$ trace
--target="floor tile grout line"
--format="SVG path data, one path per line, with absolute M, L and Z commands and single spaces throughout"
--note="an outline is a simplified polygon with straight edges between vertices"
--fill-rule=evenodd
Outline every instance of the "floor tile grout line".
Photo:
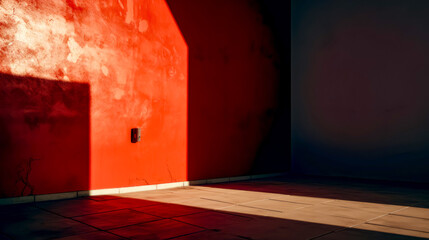
M 206 230 L 210 230 L 210 229 L 205 227 L 194 224 L 179 220 L 179 219 L 172 218 L 171 220 L 186 224 L 196 227 L 201 228 Z
M 186 234 L 184 234 L 176 236 L 169 238 L 164 239 L 167 240 L 173 240 L 184 236 L 188 236 L 193 234 L 202 233 L 200 232 L 211 231 L 207 229 L 202 229 L 204 230 L 199 231 Z
M 338 232 L 342 230 L 346 229 L 346 227 L 339 227 L 339 229 L 333 230 L 326 233 L 324 233 L 320 235 L 313 237 L 312 237 L 307 240 L 312 240 L 328 235 L 333 233 Z
M 390 226 L 381 224 L 369 223 L 366 224 L 377 226 L 381 226 L 390 228 L 394 228 L 399 229 L 411 231 L 425 233 L 429 233 L 429 231 L 417 230 L 407 228 L 397 227 Z
M 200 199 L 211 201 L 223 203 L 230 204 L 234 205 L 234 203 L 224 201 L 213 199 L 206 198 L 204 197 L 200 197 Z
M 208 211 L 195 213 L 196 214 L 209 212 L 213 212 L 223 214 L 235 216 L 243 218 L 252 219 L 251 217 L 242 216 L 242 214 L 234 212 L 228 212 L 230 211 L 225 212 L 225 210 L 220 210 L 223 209 L 227 208 L 226 206 L 225 208 L 215 209 L 205 209 Z M 233 206 L 237 206 L 239 205 L 235 205 Z M 191 214 L 189 215 L 193 215 L 195 214 Z M 229 205 L 228 207 L 230 207 Z
M 65 216 L 58 213 L 53 212 L 53 211 L 41 208 L 42 209 L 49 212 L 56 214 L 63 217 L 72 219 L 75 218 L 88 216 L 93 215 L 107 213 L 115 212 L 116 211 L 126 210 L 128 208 L 123 208 L 111 210 L 101 212 L 89 213 L 81 215 L 71 216 Z
M 392 213 L 390 214 L 389 212 L 389 215 L 396 216 L 406 217 L 418 219 L 425 220 L 429 221 L 429 218 L 420 217 L 412 216 L 405 215 L 401 214 Z
M 128 227 L 132 226 L 141 225 L 148 223 L 152 223 L 157 221 L 166 220 L 165 218 L 160 218 L 158 219 L 147 221 L 136 223 L 131 224 L 117 227 L 115 227 L 103 230 L 104 229 L 100 229 L 103 231 L 107 231 L 111 232 L 110 231 L 119 229 Z M 92 226 L 91 224 L 90 226 Z
M 351 226 L 346 227 L 331 231 L 331 232 L 324 234 L 321 235 L 310 239 L 311 240 L 316 239 L 323 236 L 334 233 L 346 230 L 347 229 L 351 229 L 355 228 L 355 227 L 369 222 L 370 221 L 389 215 L 391 213 L 388 213 L 372 218 L 368 220 L 365 220 L 361 223 L 356 224 Z M 408 208 L 409 207 L 405 207 L 398 210 L 392 212 L 400 211 L 400 210 Z
M 231 235 L 242 239 L 249 240 L 253 240 L 253 238 L 239 235 Z
M 112 234 L 121 238 L 128 239 L 130 239 L 107 231 L 94 226 L 88 224 L 72 218 L 73 217 L 67 217 L 57 213 L 51 211 L 46 209 L 41 208 L 37 206 L 34 206 L 37 208 L 45 211 L 58 216 L 62 217 L 62 218 L 71 220 L 82 224 L 88 226 L 97 230 L 98 231 L 92 231 L 87 233 L 91 233 L 99 231 L 105 232 L 111 234 Z M 81 235 L 79 234 L 75 234 L 73 235 L 69 235 L 72 236 Z
M 302 203 L 291 201 L 281 200 L 277 199 L 269 199 L 267 200 L 282 202 L 292 203 L 304 205 L 307 205 L 312 206 L 317 204 L 315 204 Z
M 311 238 L 311 240 L 324 236 L 330 234 L 342 231 L 349 229 L 353 229 L 357 226 L 368 223 L 373 220 L 389 215 L 391 213 L 393 213 L 407 208 L 409 207 L 405 207 L 391 212 L 389 213 L 383 214 L 379 216 L 372 218 L 368 220 L 366 220 L 361 223 L 356 224 L 351 226 L 342 228 L 340 229 L 334 230 L 328 233 L 318 236 L 314 238 Z
M 40 210 L 56 215 L 62 217 L 62 218 L 71 219 L 71 217 L 64 216 L 60 214 L 47 209 L 45 209 L 39 206 L 35 205 L 34 206 L 34 207 Z
M 270 200 L 267 198 L 263 198 L 265 199 L 258 199 L 250 201 L 239 203 L 238 203 L 232 205 L 242 206 L 244 206 L 240 204 L 245 204 L 257 202 L 266 200 Z
M 101 229 L 97 227 L 91 225 L 81 221 L 73 219 L 70 220 L 73 220 L 82 224 L 89 226 L 98 230 L 99 231 L 105 232 L 109 234 L 110 234 L 126 239 L 131 239 L 114 233 L 107 230 Z
M 200 199 L 208 200 L 211 201 L 224 203 L 229 204 L 233 206 L 246 206 L 244 205 L 240 205 L 242 204 L 246 204 L 260 201 L 269 200 L 271 200 L 267 198 L 265 199 L 260 199 L 248 201 L 243 202 L 239 203 L 235 203 L 229 202 L 218 200 L 212 199 L 201 197 Z M 226 208 L 231 206 L 225 206 L 227 207 L 221 207 L 220 209 Z
M 75 218 L 84 217 L 92 215 L 102 214 L 106 213 L 110 213 L 118 211 L 126 210 L 130 208 L 121 208 L 119 209 L 109 210 L 107 211 L 99 212 L 84 214 L 82 215 L 72 216 L 68 218 L 73 218 L 71 219 Z
M 320 203 L 321 204 L 329 206 L 342 207 L 342 208 L 355 209 L 362 209 L 357 207 L 352 207 L 339 205 L 333 204 L 329 204 L 329 203 L 337 200 L 331 200 L 333 201 L 328 201 Z M 365 210 L 366 211 L 368 211 L 375 212 L 370 210 Z
M 365 221 L 365 222 L 358 224 L 353 225 L 348 228 L 353 228 L 360 225 L 368 223 L 371 221 L 375 220 L 396 212 L 409 208 L 407 205 L 406 207 L 400 208 L 402 209 L 397 209 L 397 210 L 386 213 L 370 219 L 366 220 Z
M 87 216 L 92 215 L 107 213 L 129 209 L 132 209 L 129 207 L 120 208 L 116 209 L 110 210 L 99 212 L 83 214 L 84 215 L 68 216 L 64 216 L 60 214 L 54 212 L 43 208 L 41 207 L 37 207 L 43 210 L 48 211 L 52 213 L 54 213 L 60 216 L 68 218 L 74 218 Z M 148 206 L 155 206 L 160 204 L 162 203 L 155 203 L 157 204 L 147 205 Z M 134 208 L 145 207 L 143 206 L 138 206 L 136 207 L 132 207 Z
M 298 210 L 308 208 L 316 205 L 310 205 L 308 206 L 304 206 L 293 209 L 291 210 Z
M 172 219 L 177 217 L 181 217 L 188 216 L 200 213 L 205 213 L 203 212 L 212 211 L 208 209 L 204 209 L 204 211 L 197 212 L 193 213 L 190 213 L 182 215 L 175 216 L 169 217 L 164 217 L 152 214 L 153 213 L 142 212 L 138 210 L 133 209 L 129 209 L 140 213 L 142 213 L 147 214 L 153 216 L 162 218 L 167 219 Z
M 127 239 L 132 239 L 117 234 L 110 231 L 118 229 L 132 226 L 146 224 L 144 223 L 149 223 L 162 220 L 166 220 L 164 219 L 166 218 L 158 217 L 159 219 L 143 222 L 141 222 L 124 226 L 114 228 L 106 229 L 102 229 L 98 227 L 94 226 L 79 220 L 75 219 L 72 217 L 67 217 L 57 214 L 58 215 L 64 218 L 68 218 L 69 219 L 80 223 L 91 227 L 96 229 L 99 231 L 105 232 L 122 238 Z M 122 209 L 110 211 L 108 212 L 111 212 L 123 210 L 130 210 L 134 211 L 134 210 L 130 208 L 125 208 L 127 209 Z M 96 213 L 92 214 L 85 215 L 83 216 L 87 216 L 99 214 L 100 213 Z M 56 213 L 52 212 L 50 212 L 54 214 Z M 70 236 L 74 236 L 76 235 L 72 235 Z M 138 212 L 141 213 L 143 212 Z
M 88 214 L 79 216 L 71 217 L 64 216 L 58 213 L 45 209 L 36 206 L 36 208 L 43 210 L 50 213 L 61 217 L 67 219 L 89 226 L 98 230 L 101 231 L 110 233 L 120 237 L 124 237 L 107 231 L 124 227 L 126 227 L 141 224 L 148 223 L 146 222 L 151 222 L 164 219 L 165 218 L 156 219 L 158 220 L 148 221 L 143 223 L 143 222 L 135 224 L 131 224 L 129 225 L 116 228 L 114 228 L 106 230 L 86 223 L 76 219 L 75 218 L 94 215 L 105 213 L 109 213 L 117 211 L 126 210 L 132 210 L 131 208 L 119 209 L 105 212 Z
M 257 207 L 250 206 L 244 205 L 242 204 L 246 204 L 260 201 L 269 200 L 274 200 L 272 199 L 266 198 L 268 199 L 260 199 L 246 202 L 234 204 L 232 205 L 236 206 L 247 207 L 251 208 L 260 209 L 264 210 L 277 212 L 281 213 L 285 211 L 281 211 L 269 209 Z M 292 209 L 295 210 L 302 209 L 308 207 L 316 205 L 314 204 L 309 204 L 297 203 L 295 204 L 307 205 L 305 206 L 304 206 Z M 282 202 L 286 202 L 288 201 L 283 201 L 279 200 Z M 292 202 L 290 203 L 294 203 L 296 202 Z
M 256 209 L 264 210 L 274 212 L 283 213 L 283 211 L 268 209 L 257 207 L 249 206 L 238 204 L 235 206 L 246 207 Z
M 50 211 L 46 210 L 45 211 L 55 214 L 61 217 L 76 221 L 77 222 L 78 222 L 96 229 L 100 231 L 106 232 L 114 235 L 128 239 L 130 239 L 114 233 L 113 233 L 109 231 L 127 227 L 149 223 L 159 221 L 168 219 L 171 220 L 184 223 L 201 228 L 203 228 L 203 227 L 196 225 L 191 224 L 174 219 L 170 218 L 166 218 L 153 215 L 142 212 L 129 208 L 126 209 L 153 216 L 160 218 L 159 219 L 143 222 L 141 222 L 124 226 L 114 228 L 106 229 L 102 229 L 100 228 L 86 223 L 75 219 L 72 217 L 68 217 L 60 215 Z M 88 216 L 97 214 L 99 213 L 94 213 L 96 214 L 89 214 L 84 216 Z M 119 211 L 119 210 L 115 210 L 113 211 L 108 211 L 110 212 Z M 120 209 L 120 210 L 124 210 L 125 209 Z
M 321 203 L 320 204 L 329 206 L 344 208 L 348 209 L 352 209 L 364 211 L 374 213 L 381 213 L 383 212 L 379 212 L 372 210 L 367 210 L 369 209 L 362 210 L 361 208 L 353 207 L 344 206 L 331 204 Z

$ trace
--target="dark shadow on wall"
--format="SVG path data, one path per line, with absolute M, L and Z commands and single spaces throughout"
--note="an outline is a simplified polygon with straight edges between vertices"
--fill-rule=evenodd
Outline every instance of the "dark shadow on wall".
M 41 194 L 64 192 L 89 189 L 89 155 L 90 133 L 89 102 L 90 96 L 89 85 L 85 83 L 66 82 L 29 77 L 23 77 L 6 74 L 0 74 L 0 198 Z
M 373 0 L 353 1 L 330 0 L 326 1 L 304 0 L 295 0 L 293 5 L 292 22 L 292 167 L 295 172 L 314 175 L 421 182 L 429 182 L 427 171 L 429 167 L 429 100 L 427 92 L 429 85 L 427 64 L 429 60 L 428 1 Z
M 278 70 L 278 86 L 277 90 L 278 98 L 278 107 L 271 129 L 261 145 L 251 171 L 256 174 L 266 172 L 285 172 L 290 170 L 291 160 L 291 108 L 291 96 L 290 77 L 291 69 L 290 65 L 291 61 L 290 39 L 291 35 L 290 30 L 290 25 L 291 21 L 290 16 L 291 4 L 290 0 L 279 1 L 277 0 L 258 0 L 259 10 L 263 18 L 263 23 L 270 28 L 273 38 L 273 43 L 275 47 L 277 57 L 276 66 Z
M 243 175 L 254 173 L 278 172 L 287 169 L 289 159 L 285 158 L 269 161 L 269 153 L 262 151 L 264 139 L 267 145 L 273 144 L 266 140 L 276 118 L 282 114 L 279 104 L 279 79 L 278 58 L 273 41 L 270 28 L 264 20 L 262 15 L 260 6 L 257 1 L 232 1 L 226 0 L 216 1 L 180 0 L 172 0 L 167 2 L 186 41 L 189 49 L 188 82 L 188 179 L 192 180 Z

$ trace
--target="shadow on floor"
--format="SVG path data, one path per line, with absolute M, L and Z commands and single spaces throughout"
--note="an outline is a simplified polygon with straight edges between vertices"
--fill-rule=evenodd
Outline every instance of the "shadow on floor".
M 310 198 L 297 204 L 287 200 L 291 191 L 284 190 L 283 194 L 279 194 L 274 188 L 285 184 L 281 181 L 253 181 L 224 184 L 201 186 L 165 190 L 131 193 L 112 196 L 99 196 L 22 205 L 6 206 L 0 208 L 0 239 L 181 239 L 283 239 L 419 239 L 415 236 L 429 236 L 429 219 L 408 218 L 415 222 L 395 219 L 402 216 L 390 215 L 381 211 L 391 212 L 390 206 L 383 206 L 372 210 L 343 207 L 341 211 L 346 212 L 350 209 L 351 216 L 337 216 L 320 212 L 328 206 L 332 207 L 328 211 L 339 207 L 324 204 L 316 201 L 308 205 L 305 201 L 315 200 Z M 294 183 L 296 197 L 304 195 L 303 192 L 297 193 L 300 184 L 302 190 L 323 192 L 321 188 L 309 183 L 307 188 L 303 188 L 305 183 Z M 325 187 L 326 196 L 334 191 Z M 268 191 L 254 191 L 263 187 Z M 305 210 L 300 204 L 305 205 L 311 210 Z M 246 187 L 246 191 L 234 190 Z M 307 219 L 306 221 L 296 219 Z

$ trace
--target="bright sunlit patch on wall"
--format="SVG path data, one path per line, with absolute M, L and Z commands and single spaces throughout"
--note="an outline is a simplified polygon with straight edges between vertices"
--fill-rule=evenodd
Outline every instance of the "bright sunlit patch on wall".
M 30 76 L 53 80 L 74 81 L 82 82 L 86 74 L 96 78 L 102 74 L 106 76 L 108 60 L 117 59 L 122 59 L 122 62 L 131 62 L 125 56 L 99 41 L 97 34 L 104 25 L 91 20 L 94 16 L 85 16 L 80 23 L 67 19 L 67 6 L 66 1 L 45 1 L 33 4 L 24 1 L 6 0 L 0 2 L 0 21 L 1 25 L 0 32 L 1 63 L 0 72 L 20 76 Z M 82 29 L 93 30 L 87 37 L 82 37 Z M 122 72 L 118 67 L 117 72 Z

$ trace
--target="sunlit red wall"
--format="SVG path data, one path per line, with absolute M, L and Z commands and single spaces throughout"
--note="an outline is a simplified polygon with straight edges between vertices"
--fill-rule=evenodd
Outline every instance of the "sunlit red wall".
M 292 18 L 292 161 L 294 171 L 308 174 L 423 182 L 429 182 L 429 102 L 428 93 L 429 85 L 428 76 L 429 30 L 428 1 L 381 1 L 377 0 L 347 1 L 336 0 L 322 1 L 293 1 Z
M 64 1 L 50 0 L 5 0 L 0 3 L 0 197 L 106 188 L 122 187 L 180 181 L 187 180 L 187 46 L 165 1 L 107 0 L 70 0 Z M 130 130 L 135 127 L 142 128 L 142 142 L 132 144 L 130 140 Z

